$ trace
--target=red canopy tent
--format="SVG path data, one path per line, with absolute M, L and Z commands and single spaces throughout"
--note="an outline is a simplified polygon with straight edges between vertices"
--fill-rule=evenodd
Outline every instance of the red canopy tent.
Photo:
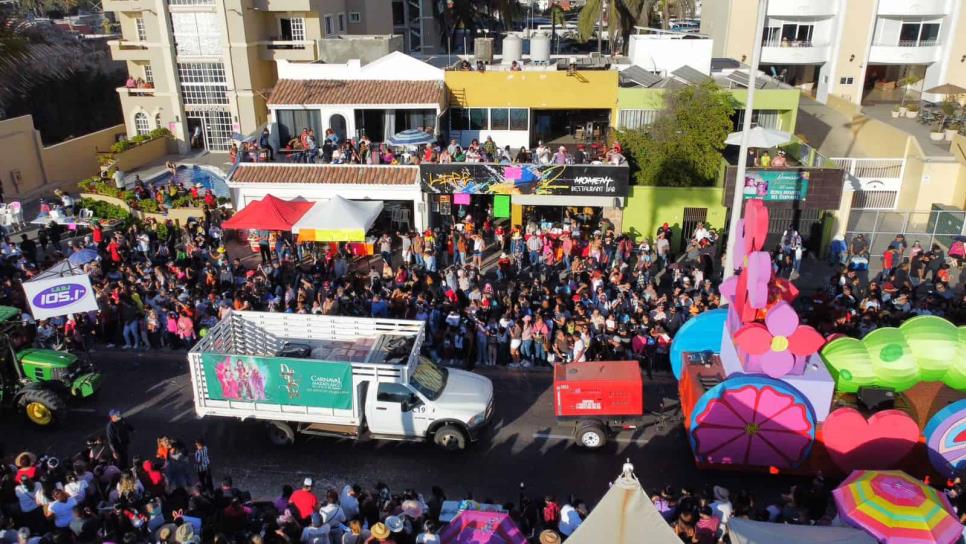
M 239 230 L 250 229 L 273 231 L 290 231 L 292 226 L 313 206 L 313 202 L 305 201 L 287 201 L 267 194 L 264 198 L 251 203 L 222 224 L 222 229 L 235 229 Z

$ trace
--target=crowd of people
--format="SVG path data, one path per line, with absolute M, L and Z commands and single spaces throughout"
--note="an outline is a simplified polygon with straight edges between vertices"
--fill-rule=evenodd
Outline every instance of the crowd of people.
M 628 163 L 620 144 L 615 142 L 610 148 L 600 143 L 576 144 L 573 149 L 560 145 L 554 148 L 540 141 L 532 149 L 524 146 L 514 150 L 508 144 L 500 148 L 490 135 L 482 142 L 475 138 L 466 146 L 461 145 L 454 139 L 415 146 L 394 146 L 387 143 L 374 143 L 367 137 L 345 139 L 340 137 L 331 129 L 326 129 L 321 142 L 313 129 L 305 128 L 277 150 L 273 147 L 270 133 L 265 129 L 259 138 L 243 142 L 240 149 L 235 143 L 230 150 L 232 162 L 261 162 L 279 160 L 297 163 L 395 165 L 417 165 L 423 163 L 482 163 L 562 165 L 571 164 L 598 164 L 621 165 Z M 426 131 L 429 137 L 434 137 L 430 126 Z

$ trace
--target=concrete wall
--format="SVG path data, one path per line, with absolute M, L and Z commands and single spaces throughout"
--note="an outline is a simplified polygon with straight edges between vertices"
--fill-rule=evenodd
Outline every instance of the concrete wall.
M 751 37 L 742 31 L 743 27 L 755 19 L 757 2 L 753 0 L 710 0 L 702 3 L 701 33 L 711 36 L 713 40 L 712 54 L 716 57 L 733 57 L 740 61 L 742 55 L 746 55 L 750 61 L 751 43 Z M 741 39 L 743 33 L 745 40 Z
M 130 172 L 145 165 L 162 159 L 168 152 L 168 138 L 159 138 L 136 146 L 116 155 L 117 165 L 118 169 L 124 172 Z
M 96 175 L 100 170 L 96 153 L 109 151 L 119 134 L 125 134 L 124 125 L 118 125 L 42 149 L 41 152 L 49 184 L 74 183 L 82 179 Z
M 447 71 L 444 77 L 451 94 L 451 107 L 512 107 L 542 109 L 602 109 L 615 110 L 617 106 L 618 76 L 617 71 L 585 71 L 570 75 L 563 71 L 484 72 L 466 71 Z
M 836 96 L 848 102 L 857 103 L 861 102 L 866 62 L 874 29 L 875 17 L 869 15 L 875 13 L 876 0 L 848 0 L 844 5 L 844 13 L 840 13 L 838 17 L 844 17 L 843 30 L 840 34 L 838 43 L 833 48 L 831 63 L 834 67 L 829 77 L 829 98 Z M 841 84 L 841 78 L 853 78 L 851 83 Z
M 326 63 L 345 63 L 350 60 L 358 58 L 364 65 L 395 51 L 402 51 L 404 47 L 404 41 L 402 35 L 390 35 L 376 37 L 354 38 L 347 35 L 339 38 L 325 39 L 318 41 L 319 55 L 319 61 Z
M 719 187 L 685 188 L 655 187 L 636 186 L 632 188 L 623 213 L 623 230 L 633 232 L 653 239 L 658 227 L 666 222 L 671 226 L 673 234 L 671 246 L 674 251 L 679 247 L 683 217 L 685 208 L 707 208 L 707 224 L 714 228 L 722 228 L 726 219 L 727 210 L 722 204 L 723 189 Z
M 653 34 L 630 35 L 630 42 L 628 48 L 628 56 L 633 63 L 649 71 L 669 73 L 684 66 L 688 66 L 708 75 L 711 73 L 712 45 L 712 39 L 673 39 L 667 35 Z
M 95 150 L 108 151 L 117 134 L 124 134 L 124 125 L 119 125 L 60 143 L 46 148 L 42 146 L 40 137 L 33 125 L 32 117 L 28 115 L 0 121 L 0 180 L 5 198 L 9 200 L 27 199 L 61 187 L 68 187 L 83 179 L 97 174 L 99 170 Z
M 158 223 L 163 225 L 169 219 L 180 225 L 186 224 L 190 218 L 194 218 L 198 219 L 203 218 L 204 214 L 203 208 L 173 208 L 168 210 L 166 214 L 148 213 L 133 209 L 124 201 L 118 198 L 91 193 L 80 193 L 80 197 L 108 203 L 119 207 L 129 212 L 136 217 L 140 219 L 152 219 Z

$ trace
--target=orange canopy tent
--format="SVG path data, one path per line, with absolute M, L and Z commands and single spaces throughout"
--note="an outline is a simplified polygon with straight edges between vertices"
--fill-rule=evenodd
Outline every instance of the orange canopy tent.
M 239 230 L 250 229 L 273 231 L 290 231 L 293 225 L 313 206 L 313 202 L 296 200 L 292 201 L 283 200 L 267 194 L 264 198 L 253 202 L 221 224 L 223 229 L 235 229 Z

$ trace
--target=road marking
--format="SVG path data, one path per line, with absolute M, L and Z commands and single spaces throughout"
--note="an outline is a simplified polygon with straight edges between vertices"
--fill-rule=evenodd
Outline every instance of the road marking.
M 96 409 L 92 408 L 81 408 L 71 407 L 68 411 L 77 412 L 92 413 L 96 412 Z
M 194 413 L 194 407 L 185 410 L 176 415 L 169 420 L 169 423 L 173 423 L 177 421 L 190 414 Z
M 570 435 L 566 435 L 549 433 L 534 432 L 532 437 L 535 439 L 556 440 L 573 441 L 574 437 Z M 610 441 L 626 444 L 639 444 L 643 445 L 647 443 L 647 439 L 622 437 L 611 438 Z

